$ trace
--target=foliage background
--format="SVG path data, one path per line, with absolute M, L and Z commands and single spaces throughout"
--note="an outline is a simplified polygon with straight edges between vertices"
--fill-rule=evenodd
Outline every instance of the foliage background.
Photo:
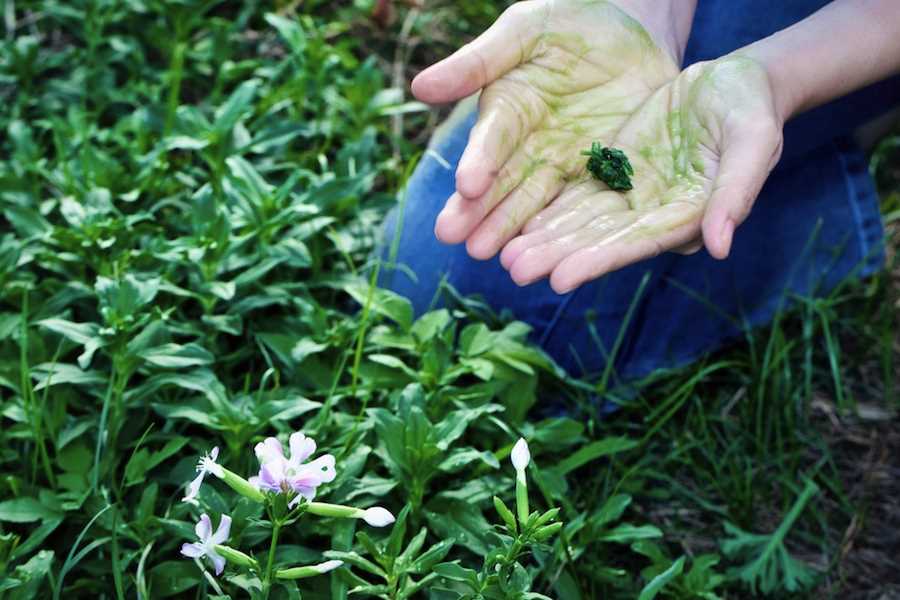
M 784 572 L 777 572 L 769 596 L 900 597 L 896 559 L 900 545 L 897 317 L 900 280 L 893 255 L 885 273 L 867 282 L 849 282 L 829 298 L 797 301 L 797 308 L 729 350 L 679 372 L 660 373 L 635 386 L 612 417 L 597 410 L 602 398 L 617 394 L 612 376 L 589 382 L 572 380 L 527 342 L 527 329 L 467 298 L 416 321 L 405 300 L 370 286 L 377 229 L 440 115 L 408 100 L 408 77 L 486 27 L 503 7 L 485 2 L 243 2 L 135 0 L 4 1 L 0 73 L 0 425 L 0 597 L 202 597 L 210 590 L 194 564 L 177 555 L 181 542 L 192 539 L 193 509 L 179 502 L 198 453 L 222 445 L 225 465 L 244 474 L 256 467 L 251 444 L 266 436 L 301 428 L 339 458 L 339 476 L 327 492 L 327 500 L 411 508 L 412 533 L 425 526 L 429 543 L 453 538 L 451 558 L 476 569 L 491 543 L 492 495 L 510 498 L 513 479 L 501 465 L 519 434 L 531 441 L 540 506 L 560 505 L 567 525 L 559 541 L 528 560 L 533 589 L 557 598 L 634 598 L 652 577 L 679 557 L 721 556 L 721 562 L 663 588 L 663 597 L 743 597 L 762 595 L 740 575 L 754 556 L 725 555 L 726 523 L 761 534 L 775 531 L 809 478 L 820 488 L 785 538 L 794 561 L 817 574 L 804 591 L 786 592 Z M 354 541 L 352 524 L 323 522 L 289 532 L 280 560 L 312 563 L 327 549 L 365 551 Z M 894 246 L 900 217 L 900 138 L 888 137 L 872 158 Z M 266 537 L 252 506 L 206 485 L 203 505 L 235 516 L 235 537 L 248 547 Z M 359 582 L 343 571 L 302 588 L 306 598 L 341 598 Z M 458 424 L 459 437 L 438 439 L 447 422 Z

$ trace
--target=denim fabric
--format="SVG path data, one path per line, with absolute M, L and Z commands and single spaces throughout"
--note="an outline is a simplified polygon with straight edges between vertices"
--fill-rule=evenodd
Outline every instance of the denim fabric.
M 859 123 L 835 119 L 848 115 L 870 118 L 900 101 L 900 85 L 888 82 L 892 95 L 868 90 L 809 115 L 812 125 L 799 124 L 786 130 L 786 157 L 771 175 L 747 221 L 737 230 L 731 255 L 725 262 L 712 259 L 705 251 L 689 256 L 666 254 L 610 274 L 565 295 L 556 295 L 545 281 L 519 289 L 496 259 L 482 262 L 469 258 L 463 245 L 445 247 L 432 235 L 436 216 L 455 187 L 455 169 L 477 115 L 459 109 L 432 139 L 431 146 L 408 184 L 399 241 L 393 239 L 398 225 L 398 210 L 392 212 L 385 223 L 386 249 L 397 242 L 397 262 L 407 268 L 384 270 L 380 284 L 410 298 L 419 314 L 432 307 L 442 278 L 464 295 L 479 294 L 496 310 L 506 309 L 533 327 L 533 339 L 570 373 L 580 375 L 600 372 L 633 303 L 633 312 L 616 355 L 615 372 L 622 379 L 634 379 L 657 369 L 685 364 L 741 334 L 746 326 L 768 323 L 789 294 L 814 295 L 826 293 L 849 276 L 866 276 L 878 270 L 883 262 L 883 235 L 877 198 L 862 154 L 842 135 Z M 816 10 L 826 2 L 738 1 L 700 2 L 688 54 L 688 61 L 712 58 L 782 28 Z M 649 278 L 638 296 L 644 276 Z

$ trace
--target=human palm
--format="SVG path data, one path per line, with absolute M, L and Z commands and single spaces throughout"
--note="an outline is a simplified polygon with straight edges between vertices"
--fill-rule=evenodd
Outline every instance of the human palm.
M 516 282 L 523 285 L 548 276 L 554 289 L 563 293 L 606 273 L 665 251 L 699 247 L 700 235 L 711 253 L 720 258 L 728 254 L 734 227 L 746 217 L 755 198 L 781 153 L 781 121 L 775 110 L 767 74 L 754 61 L 734 55 L 714 62 L 695 64 L 647 98 L 613 136 L 610 144 L 626 152 L 634 166 L 633 189 L 624 193 L 612 191 L 582 171 L 549 206 L 526 223 L 520 235 L 506 245 L 500 259 Z
M 423 72 L 413 83 L 414 94 L 425 101 L 440 102 L 461 98 L 483 88 L 479 103 L 479 116 L 457 170 L 457 191 L 448 200 L 436 223 L 435 233 L 445 243 L 467 242 L 467 249 L 474 258 L 490 259 L 544 207 L 584 191 L 584 151 L 597 141 L 610 146 L 633 114 L 661 87 L 678 76 L 678 68 L 671 54 L 659 47 L 641 25 L 612 3 L 581 0 L 541 0 L 515 4 L 482 36 L 447 59 Z

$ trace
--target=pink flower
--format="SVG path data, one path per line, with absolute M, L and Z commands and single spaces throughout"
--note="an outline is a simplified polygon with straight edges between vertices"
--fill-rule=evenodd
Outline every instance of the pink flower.
M 249 482 L 261 490 L 279 493 L 297 493 L 296 497 L 290 502 L 289 506 L 296 504 L 302 497 L 310 501 L 314 499 L 317 487 L 324 483 L 333 481 L 336 475 L 334 456 L 329 454 L 324 455 L 308 463 L 304 463 L 316 450 L 315 442 L 300 432 L 295 432 L 289 438 L 290 458 L 285 457 L 282 445 L 276 438 L 270 437 L 255 446 L 255 452 L 260 464 L 259 476 L 250 478 Z
M 216 545 L 222 545 L 229 537 L 232 519 L 227 515 L 222 516 L 217 531 L 213 533 L 210 519 L 207 514 L 202 514 L 195 527 L 195 532 L 200 541 L 192 543 L 186 543 L 182 545 L 181 554 L 190 558 L 200 558 L 205 557 L 209 559 L 213 565 L 217 576 L 223 571 L 226 561 L 216 550 Z

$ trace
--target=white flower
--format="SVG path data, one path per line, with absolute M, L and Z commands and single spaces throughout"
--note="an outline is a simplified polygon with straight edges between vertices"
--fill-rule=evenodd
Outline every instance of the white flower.
M 317 564 L 312 566 L 319 574 L 324 574 L 329 572 L 340 567 L 344 564 L 342 560 L 330 560 L 325 562 Z
M 203 480 L 207 473 L 212 473 L 221 479 L 224 474 L 221 466 L 216 463 L 219 452 L 218 447 L 214 447 L 209 453 L 201 457 L 196 468 L 198 474 L 188 485 L 187 492 L 182 501 L 197 505 L 196 497 L 198 494 Z
M 293 492 L 299 494 L 289 503 L 289 507 L 305 498 L 310 502 L 315 498 L 316 490 L 321 484 L 333 481 L 336 475 L 335 468 L 335 459 L 333 455 L 325 454 L 308 463 L 304 463 L 316 450 L 315 441 L 300 432 L 295 432 L 289 438 L 290 458 L 285 457 L 282 445 L 276 438 L 270 437 L 256 445 L 255 452 L 260 464 L 259 474 L 248 481 L 261 490 L 283 493 Z
M 212 562 L 216 575 L 221 574 L 226 562 L 224 558 L 216 552 L 216 545 L 222 545 L 228 539 L 232 520 L 227 514 L 222 516 L 217 531 L 213 533 L 210 519 L 207 514 L 203 514 L 195 527 L 195 532 L 200 541 L 192 543 L 186 543 L 182 545 L 181 554 L 190 558 L 197 558 L 206 557 Z
M 511 452 L 511 462 L 518 473 L 524 471 L 530 462 L 530 452 L 527 443 L 524 438 L 520 438 L 514 446 Z
M 395 522 L 395 518 L 392 513 L 383 507 L 376 506 L 364 510 L 362 517 L 365 522 L 374 527 L 384 527 Z

